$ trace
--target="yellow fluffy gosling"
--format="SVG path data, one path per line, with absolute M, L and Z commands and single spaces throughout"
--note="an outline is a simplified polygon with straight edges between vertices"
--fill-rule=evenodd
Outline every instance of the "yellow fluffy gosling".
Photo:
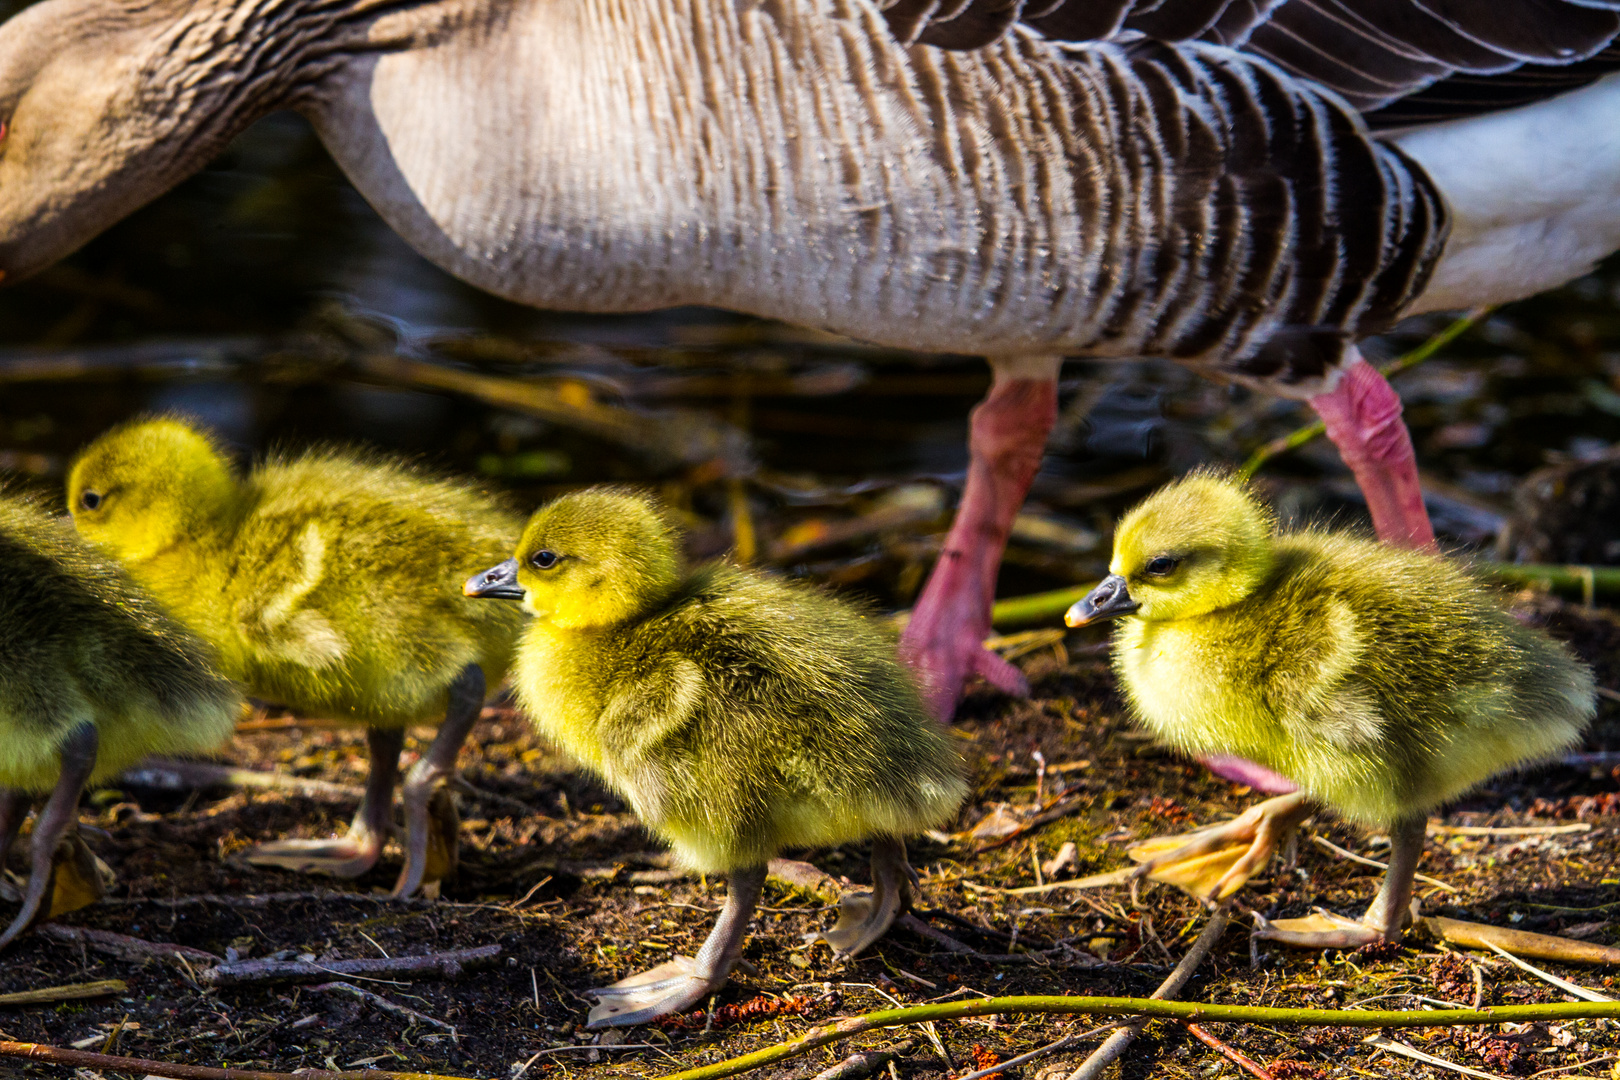
M 896 657 L 895 642 L 858 609 L 812 589 L 723 564 L 684 569 L 673 529 L 647 499 L 617 489 L 595 489 L 562 497 L 535 514 L 511 559 L 466 582 L 468 595 L 519 600 L 532 616 L 513 666 L 518 700 L 542 732 L 605 779 L 690 868 L 728 876 L 727 904 L 700 952 L 592 992 L 601 1002 L 590 1014 L 589 1026 L 629 1026 L 690 1007 L 722 986 L 738 960 L 771 858 L 785 848 L 829 846 L 872 838 L 873 893 L 845 900 L 838 924 L 824 935 L 839 953 L 855 954 L 883 934 L 906 902 L 915 876 L 906 860 L 904 837 L 951 820 L 965 794 L 959 762 Z
M 371 764 L 366 794 L 346 837 L 315 841 L 291 840 L 261 846 L 248 856 L 257 863 L 352 877 L 373 867 L 393 826 L 393 794 L 407 725 L 439 723 L 437 738 L 404 780 L 405 862 L 394 893 L 434 892 L 456 863 L 458 821 L 453 800 L 442 788 L 487 694 L 504 676 L 521 622 L 519 612 L 465 600 L 459 587 L 469 572 L 511 551 L 521 522 L 485 493 L 471 486 L 433 478 L 379 455 L 330 450 L 272 459 L 240 477 L 209 433 L 180 418 L 137 420 L 103 435 L 82 452 L 70 471 L 67 500 L 80 533 L 123 561 L 133 576 L 218 650 L 222 668 L 256 697 L 284 704 L 305 715 L 334 717 L 367 727 Z
M 1281 838 L 1319 804 L 1391 835 L 1390 865 L 1378 897 L 1360 920 L 1302 920 L 1262 925 L 1259 935 L 1304 946 L 1351 946 L 1398 938 L 1404 926 L 1428 813 L 1500 771 L 1555 756 L 1576 741 L 1596 711 L 1593 676 L 1562 644 L 1517 622 L 1490 592 L 1446 558 L 1316 529 L 1277 534 L 1269 512 L 1243 484 L 1221 475 L 1196 473 L 1161 489 L 1127 514 L 1118 527 L 1109 577 L 1067 613 L 1071 627 L 1118 617 L 1113 664 L 1136 716 L 1159 738 L 1191 754 L 1236 754 L 1295 780 L 1300 791 L 1268 801 L 1143 867 L 1183 863 L 1239 841 L 1249 849 L 1207 889 L 1212 897 L 1230 895 L 1265 864 Z
M 209 648 L 169 616 L 113 562 L 84 543 L 65 522 L 50 517 L 26 498 L 0 494 L 0 867 L 35 796 L 49 795 L 34 825 L 30 850 L 31 872 L 19 912 L 0 937 L 3 948 L 36 921 L 95 901 L 103 890 L 94 859 L 77 833 L 78 802 L 84 787 L 116 775 L 149 754 L 207 753 L 229 739 L 242 702 L 236 689 L 217 673 Z

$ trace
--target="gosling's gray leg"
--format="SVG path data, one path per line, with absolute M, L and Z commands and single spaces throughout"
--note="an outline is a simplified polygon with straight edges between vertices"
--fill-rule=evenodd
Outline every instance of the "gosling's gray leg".
M 59 780 L 36 821 L 30 847 L 30 875 L 20 911 L 0 937 L 0 949 L 11 942 L 39 918 L 81 907 L 100 898 L 103 888 L 94 858 L 77 835 L 78 805 L 83 789 L 94 769 L 98 746 L 97 730 L 89 723 L 82 723 L 65 738 L 59 749 L 62 767 Z
M 406 898 L 421 888 L 430 896 L 437 896 L 440 881 L 454 872 L 458 859 L 458 838 L 460 823 L 453 796 L 443 786 L 454 772 L 459 751 L 481 713 L 486 691 L 485 676 L 478 665 L 468 665 L 450 686 L 446 716 L 426 754 L 415 763 L 405 779 L 402 791 L 406 832 L 406 860 L 392 895 Z
M 16 903 L 21 901 L 22 893 L 3 877 L 9 854 L 30 807 L 31 801 L 27 795 L 8 789 L 0 789 L 0 898 Z
M 838 921 L 833 928 L 814 936 L 827 941 L 841 957 L 854 956 L 880 938 L 910 901 L 910 890 L 917 882 L 917 875 L 908 862 L 904 841 L 893 837 L 878 837 L 873 840 L 871 860 L 873 887 L 872 892 L 847 895 L 840 901 Z
M 609 986 L 586 991 L 601 1002 L 589 1012 L 587 1028 L 628 1027 L 646 1023 L 658 1017 L 686 1010 L 723 987 L 741 956 L 751 918 L 760 899 L 766 875 L 765 865 L 734 871 L 729 877 L 726 904 L 696 958 L 679 957 Z
M 1319 909 L 1314 915 L 1298 919 L 1269 921 L 1258 915 L 1253 936 L 1305 948 L 1355 948 L 1374 943 L 1398 941 L 1410 917 L 1410 906 L 1417 865 L 1421 856 L 1426 832 L 1426 815 L 1415 815 L 1396 822 L 1391 830 L 1391 849 L 1389 865 L 1379 892 L 1360 920 L 1350 920 Z
M 393 795 L 398 776 L 398 759 L 404 744 L 405 732 L 402 728 L 374 728 L 367 729 L 370 764 L 366 789 L 346 836 L 322 840 L 292 839 L 261 845 L 248 852 L 245 857 L 250 864 L 280 867 L 297 872 L 323 873 L 342 878 L 353 878 L 364 874 L 376 864 L 386 841 L 393 831 Z

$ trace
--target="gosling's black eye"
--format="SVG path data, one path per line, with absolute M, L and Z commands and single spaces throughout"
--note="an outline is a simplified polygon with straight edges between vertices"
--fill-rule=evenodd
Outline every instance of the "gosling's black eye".
M 1144 569 L 1145 573 L 1150 576 L 1166 576 L 1175 570 L 1181 560 L 1175 557 L 1166 555 L 1160 555 L 1149 560 Z
M 84 509 L 93 511 L 97 509 L 102 501 L 102 495 L 92 490 L 86 490 L 81 494 L 80 503 Z
M 541 549 L 531 556 L 531 563 L 536 569 L 547 570 L 556 566 L 560 560 L 558 554 L 548 549 Z

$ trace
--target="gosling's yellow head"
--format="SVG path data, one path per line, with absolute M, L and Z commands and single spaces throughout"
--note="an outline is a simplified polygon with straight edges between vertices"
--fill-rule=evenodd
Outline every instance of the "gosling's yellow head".
M 1117 528 L 1109 577 L 1067 612 L 1066 623 L 1079 626 L 1110 617 L 1128 614 L 1155 621 L 1195 617 L 1236 603 L 1251 593 L 1271 567 L 1273 517 L 1242 482 L 1222 474 L 1199 471 L 1163 487 L 1127 513 Z
M 81 535 L 126 562 L 140 562 L 193 535 L 202 524 L 225 512 L 237 490 L 237 481 L 227 458 L 208 433 L 179 417 L 158 417 L 133 421 L 104 433 L 79 454 L 69 473 L 66 502 Z
M 561 628 L 578 629 L 612 626 L 634 618 L 662 603 L 680 586 L 683 568 L 675 531 L 649 499 L 622 489 L 596 488 L 565 495 L 537 511 L 526 527 L 513 558 L 469 579 L 464 588 L 468 596 L 521 600 L 526 611 Z

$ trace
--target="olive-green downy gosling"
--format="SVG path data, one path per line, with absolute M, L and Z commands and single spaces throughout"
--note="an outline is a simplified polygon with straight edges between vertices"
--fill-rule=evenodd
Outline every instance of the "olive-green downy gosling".
M 216 647 L 223 670 L 255 697 L 286 705 L 301 714 L 345 720 L 366 727 L 371 766 L 365 794 L 347 835 L 326 840 L 289 840 L 259 846 L 246 856 L 253 863 L 354 878 L 373 867 L 394 827 L 393 796 L 407 726 L 437 723 L 437 736 L 403 781 L 405 859 L 394 895 L 434 894 L 456 865 L 459 819 L 446 783 L 487 694 L 506 672 L 521 623 L 520 612 L 472 603 L 461 595 L 461 583 L 474 569 L 511 552 L 522 521 L 477 487 L 432 477 L 380 455 L 337 450 L 273 457 L 241 477 L 211 435 L 183 418 L 139 419 L 103 435 L 83 451 L 70 470 L 67 500 L 80 533 L 114 555 L 181 620 Z
M 1308 947 L 1351 947 L 1399 937 L 1405 925 L 1429 812 L 1503 770 L 1554 757 L 1576 742 L 1595 713 L 1594 677 L 1562 644 L 1514 619 L 1493 594 L 1445 557 L 1315 528 L 1278 534 L 1269 511 L 1242 483 L 1224 475 L 1200 471 L 1158 490 L 1119 522 L 1108 578 L 1067 613 L 1071 627 L 1116 617 L 1113 665 L 1135 715 L 1154 735 L 1190 754 L 1233 754 L 1255 761 L 1295 781 L 1300 790 L 1258 805 L 1230 823 L 1197 833 L 1141 867 L 1162 877 L 1178 868 L 1209 898 L 1229 896 L 1265 864 L 1281 840 L 1319 804 L 1391 836 L 1389 867 L 1377 898 L 1359 921 L 1329 915 L 1261 924 L 1256 935 Z M 1247 844 L 1235 861 L 1218 862 L 1220 850 Z
M 722 563 L 684 569 L 676 532 L 647 498 L 616 489 L 593 489 L 562 497 L 534 514 L 512 558 L 466 582 L 468 595 L 516 600 L 533 616 L 513 661 L 516 698 L 540 731 L 611 784 L 689 868 L 728 877 L 727 903 L 696 959 L 682 957 L 592 993 L 600 1002 L 589 1014 L 588 1027 L 630 1026 L 685 1009 L 722 987 L 739 959 L 770 859 L 784 849 L 872 840 L 873 892 L 844 899 L 838 924 L 821 936 L 842 955 L 856 954 L 883 934 L 906 903 L 916 878 L 906 859 L 904 837 L 949 822 L 966 795 L 960 760 L 928 713 L 889 636 L 858 609 L 818 591 Z
M 35 922 L 89 904 L 102 896 L 102 874 L 77 830 L 79 800 L 85 786 L 112 778 L 152 753 L 190 754 L 211 752 L 230 738 L 242 704 L 238 691 L 218 673 L 209 648 L 168 615 L 112 561 L 86 544 L 65 521 L 51 517 L 27 498 L 0 493 L 0 868 L 36 796 L 49 796 L 36 819 L 30 844 L 30 873 L 19 912 L 0 936 L 2 948 Z

